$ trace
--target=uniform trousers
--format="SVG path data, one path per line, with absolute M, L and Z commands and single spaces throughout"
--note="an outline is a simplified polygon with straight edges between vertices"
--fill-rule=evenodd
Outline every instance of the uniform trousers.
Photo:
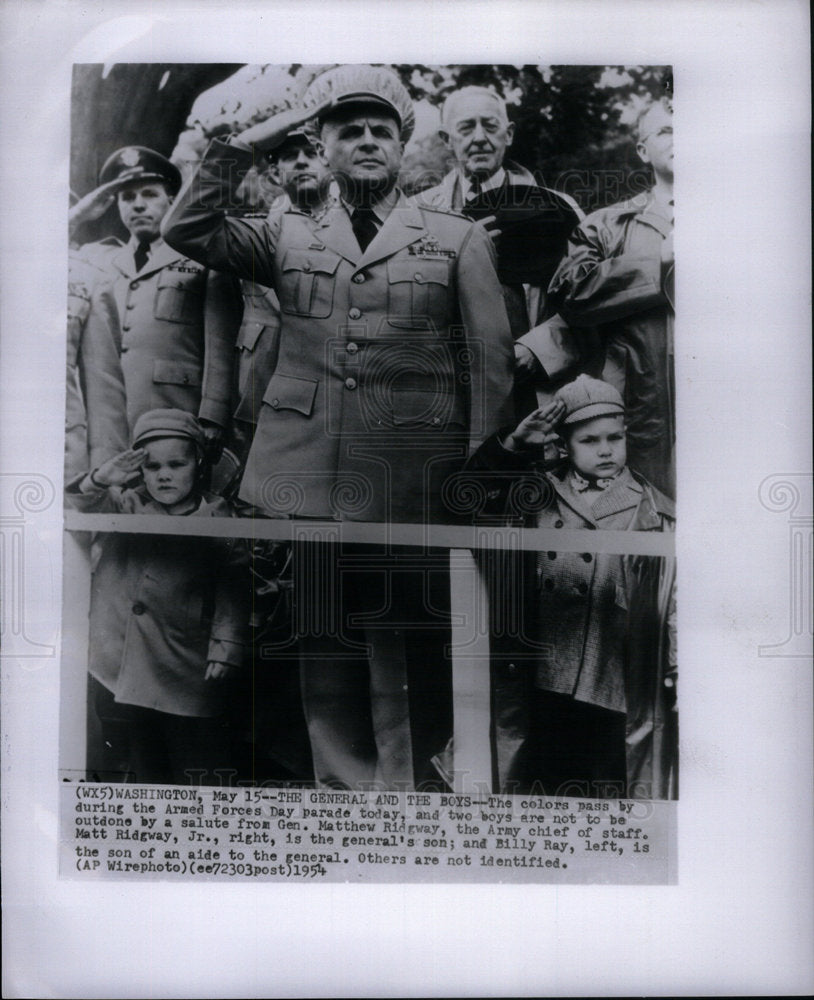
M 318 787 L 406 790 L 418 788 L 437 790 L 443 787 L 430 761 L 452 733 L 448 552 L 353 544 L 298 543 L 295 550 L 295 612 L 300 645 L 301 691 Z
M 506 790 L 516 794 L 540 794 L 576 797 L 624 797 L 626 793 L 626 715 L 575 699 L 570 696 L 536 689 L 531 696 L 529 723 L 529 737 L 520 753 L 514 773 L 510 777 Z

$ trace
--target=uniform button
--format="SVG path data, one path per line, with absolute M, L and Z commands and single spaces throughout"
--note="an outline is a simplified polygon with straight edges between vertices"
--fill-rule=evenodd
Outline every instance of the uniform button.
M 135 308 L 135 303 L 131 302 L 128 302 L 126 306 L 127 309 L 130 310 Z
M 187 384 L 189 383 L 189 376 L 185 375 L 184 375 L 182 379 L 182 384 L 186 385 Z
M 140 616 L 147 610 L 144 604 L 140 602 L 133 603 L 132 610 L 133 614 Z
M 547 554 L 548 559 L 551 560 L 555 560 L 557 557 L 557 553 L 554 551 L 549 551 Z
M 136 290 L 140 287 L 140 283 L 136 281 L 135 281 L 131 283 L 130 287 L 132 290 Z
M 587 563 L 591 563 L 593 558 L 592 555 L 588 553 L 584 553 L 582 556 L 583 561 Z
M 131 328 L 130 325 L 123 325 L 122 327 L 122 331 L 124 332 L 128 332 Z
M 274 397 L 271 401 L 271 407 L 275 409 L 279 407 L 279 399 Z
M 311 266 L 312 266 L 310 261 L 306 261 L 303 266 L 303 270 L 306 272 L 310 272 L 311 270 Z
M 366 279 L 364 273 L 357 273 L 352 277 L 353 282 L 359 284 L 363 283 Z
M 358 346 L 355 342 L 350 342 L 346 345 L 346 349 L 349 354 L 356 354 L 358 351 Z
M 127 346 L 122 346 L 121 351 L 122 354 L 125 353 L 129 350 L 129 347 Z
M 583 595 L 587 594 L 588 590 L 588 585 L 583 582 L 578 585 L 578 592 Z
M 432 420 L 432 424 L 435 425 L 440 425 L 441 421 L 439 417 L 434 417 Z
M 362 314 L 360 309 L 354 307 L 349 310 L 348 314 L 349 318 L 355 320 L 360 318 Z
M 553 591 L 554 587 L 554 582 L 550 579 L 546 579 L 543 585 L 545 589 L 549 591 Z
M 562 528 L 564 523 L 562 520 L 559 519 L 555 521 L 554 526 L 556 528 Z
M 517 669 L 517 667 L 515 663 L 510 663 L 508 666 L 508 671 L 511 675 L 512 674 L 516 673 Z
M 348 377 L 345 381 L 345 385 L 347 389 L 354 390 L 357 386 L 357 381 L 353 378 Z
M 414 276 L 414 280 L 419 283 L 423 282 L 423 276 L 420 272 L 416 272 Z

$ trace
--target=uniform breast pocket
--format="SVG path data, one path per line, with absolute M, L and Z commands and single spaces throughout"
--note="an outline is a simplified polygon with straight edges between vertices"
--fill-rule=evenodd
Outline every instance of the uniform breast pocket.
M 204 279 L 201 274 L 186 274 L 169 271 L 159 274 L 154 310 L 155 319 L 178 323 L 191 324 L 200 321 L 203 309 Z
M 288 314 L 318 318 L 326 318 L 332 313 L 336 274 L 340 259 L 338 255 L 306 249 L 291 248 L 285 254 L 282 265 L 279 293 L 281 309 Z
M 388 293 L 388 326 L 400 329 L 440 329 L 448 324 L 448 308 L 449 263 L 445 260 L 428 260 L 415 256 L 391 259 L 387 263 Z
M 158 359 L 153 362 L 153 376 L 149 402 L 150 408 L 175 408 L 196 412 L 200 401 L 202 375 L 201 370 L 193 366 L 162 359 Z
M 260 337 L 267 328 L 264 323 L 244 319 L 238 334 L 236 345 L 240 350 L 248 352 L 253 352 Z
M 318 386 L 317 380 L 288 375 L 281 373 L 275 373 L 271 378 L 263 396 L 263 402 L 274 410 L 281 411 L 288 410 L 297 412 L 306 417 L 311 417 Z
M 428 430 L 448 429 L 453 426 L 463 428 L 464 424 L 462 415 L 458 413 L 454 393 L 439 386 L 435 389 L 421 388 L 394 388 L 391 392 L 391 401 L 394 427 Z

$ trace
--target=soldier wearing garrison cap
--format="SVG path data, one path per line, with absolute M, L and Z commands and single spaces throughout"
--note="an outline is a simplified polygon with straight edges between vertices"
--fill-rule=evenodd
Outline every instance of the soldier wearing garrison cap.
M 199 418 L 209 445 L 216 451 L 230 417 L 229 411 L 234 344 L 241 311 L 234 284 L 174 250 L 161 238 L 160 225 L 181 183 L 180 171 L 160 153 L 140 146 L 128 146 L 114 152 L 103 165 L 99 178 L 108 197 L 115 196 L 121 221 L 130 234 L 128 243 L 110 255 L 106 263 L 116 310 L 112 311 L 92 302 L 82 340 L 89 440 L 103 436 L 103 429 L 121 414 L 112 414 L 109 385 L 122 381 L 124 388 L 126 425 L 131 430 L 142 413 L 159 407 L 183 409 Z M 117 362 L 100 372 L 96 359 L 110 356 L 109 344 L 114 343 Z M 91 464 L 97 464 L 101 455 L 91 448 Z
M 489 236 L 463 217 L 409 204 L 396 185 L 404 143 L 413 131 L 414 115 L 409 95 L 392 72 L 367 66 L 340 66 L 317 77 L 305 92 L 302 105 L 245 130 L 229 144 L 213 141 L 194 177 L 182 189 L 163 225 L 167 242 L 199 262 L 274 286 L 281 303 L 280 345 L 276 367 L 264 394 L 256 432 L 241 485 L 241 497 L 272 514 L 376 522 L 449 522 L 459 517 L 453 481 L 469 451 L 511 416 L 512 342 Z M 299 577 L 300 605 L 331 613 L 330 602 L 342 594 L 341 623 L 352 612 L 358 624 L 338 636 L 326 628 L 306 628 L 301 647 L 303 693 L 318 783 L 357 786 L 374 781 L 386 787 L 411 787 L 422 781 L 431 755 L 448 734 L 449 666 L 441 654 L 446 619 L 430 622 L 433 594 L 422 593 L 422 583 L 444 592 L 443 557 L 417 559 L 410 574 L 392 553 L 371 564 L 362 549 L 348 555 L 361 570 L 341 573 L 330 546 L 310 595 Z M 293 208 L 261 221 L 230 219 L 220 209 L 253 161 L 253 150 L 272 151 L 292 130 L 308 123 L 315 145 L 339 187 L 341 199 L 317 219 Z M 395 619 L 405 608 L 418 608 L 419 622 L 404 624 Z

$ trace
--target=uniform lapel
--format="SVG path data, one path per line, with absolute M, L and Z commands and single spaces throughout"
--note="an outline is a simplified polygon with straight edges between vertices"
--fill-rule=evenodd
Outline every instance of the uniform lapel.
M 335 205 L 326 212 L 314 234 L 328 247 L 352 263 L 356 265 L 361 255 L 361 251 L 352 228 L 349 216 L 343 206 Z
M 125 277 L 130 279 L 135 275 L 134 252 L 132 245 L 128 243 L 111 256 L 110 262 L 113 267 Z
M 425 229 L 422 215 L 418 207 L 409 204 L 400 194 L 399 199 L 375 237 L 359 260 L 358 266 L 364 266 L 392 256 L 400 250 L 416 241 Z
M 160 246 L 151 253 L 149 258 L 143 268 L 138 273 L 139 280 L 179 260 L 185 259 L 182 254 L 175 250 L 166 243 L 162 242 Z

